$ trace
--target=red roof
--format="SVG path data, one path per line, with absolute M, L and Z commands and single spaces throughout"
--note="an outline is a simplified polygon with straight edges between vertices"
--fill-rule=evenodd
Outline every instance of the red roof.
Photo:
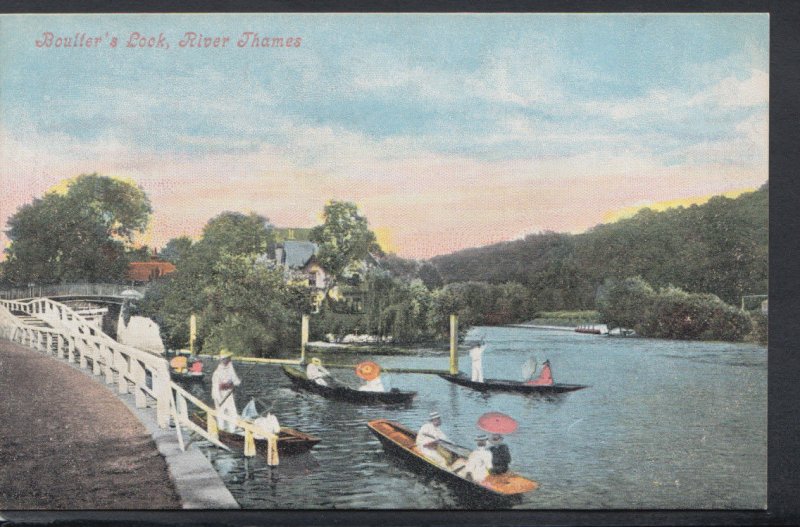
M 146 282 L 175 271 L 176 267 L 172 263 L 163 261 L 151 261 L 149 262 L 131 262 L 129 265 L 127 275 L 128 280 L 142 282 Z

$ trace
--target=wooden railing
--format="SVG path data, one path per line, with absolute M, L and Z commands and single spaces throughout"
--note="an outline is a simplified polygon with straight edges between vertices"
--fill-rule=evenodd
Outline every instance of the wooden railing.
M 171 382 L 167 361 L 160 356 L 118 343 L 69 307 L 46 297 L 22 301 L 0 300 L 0 311 L 5 311 L 2 317 L 3 325 L 9 327 L 3 334 L 10 340 L 79 365 L 85 369 L 91 362 L 92 373 L 97 376 L 103 376 L 106 384 L 115 383 L 115 372 L 118 394 L 133 392 L 137 408 L 148 407 L 148 396 L 155 400 L 158 425 L 164 428 L 168 427 L 171 413 L 169 401 L 171 395 L 170 386 Z M 50 328 L 22 323 L 13 313 L 24 313 L 48 323 Z M 17 321 L 9 323 L 9 317 Z
M 168 361 L 159 355 L 118 343 L 69 307 L 47 298 L 24 300 L 0 300 L 0 337 L 78 365 L 84 369 L 90 368 L 95 376 L 103 376 L 107 385 L 116 383 L 118 394 L 133 393 L 137 408 L 148 408 L 150 400 L 155 401 L 158 426 L 168 429 L 171 419 L 175 426 L 181 450 L 185 448 L 181 427 L 199 434 L 220 448 L 229 450 L 219 439 L 216 421 L 217 411 L 170 380 Z M 245 455 L 255 456 L 254 436 L 271 436 L 250 422 L 237 417 L 233 422 L 245 432 Z M 189 403 L 205 413 L 206 430 L 192 422 L 189 413 Z M 46 323 L 50 327 L 24 323 L 16 314 L 24 314 Z

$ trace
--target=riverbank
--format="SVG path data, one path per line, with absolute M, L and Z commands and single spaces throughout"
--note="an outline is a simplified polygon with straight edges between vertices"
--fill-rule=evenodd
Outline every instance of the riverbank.
M 109 395 L 108 389 L 66 364 L 32 350 L 0 339 L 0 389 L 3 395 L 0 401 L 0 421 L 4 424 L 0 433 L 0 457 L 3 461 L 0 471 L 0 509 L 180 509 L 181 500 L 170 478 L 166 461 L 159 453 L 151 435 L 140 421 L 134 417 L 122 401 Z
M 439 343 L 420 343 L 405 347 L 393 345 L 379 344 L 361 344 L 339 343 L 332 343 L 320 341 L 307 342 L 306 349 L 309 351 L 320 354 L 330 353 L 365 354 L 381 356 L 398 355 L 403 355 L 416 356 L 424 353 L 429 355 L 432 351 L 439 351 L 440 347 L 442 353 L 448 353 L 449 349 L 445 346 Z

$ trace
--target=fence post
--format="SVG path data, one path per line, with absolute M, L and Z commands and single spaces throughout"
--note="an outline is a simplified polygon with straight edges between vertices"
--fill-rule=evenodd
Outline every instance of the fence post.
M 172 396 L 171 392 L 169 371 L 165 359 L 159 366 L 157 371 L 153 371 L 153 388 L 156 395 L 157 403 L 157 421 L 159 426 L 163 429 L 169 428 L 170 411 L 170 400 Z
M 130 366 L 131 366 L 132 377 L 134 378 L 135 386 L 134 395 L 136 408 L 145 408 L 147 405 L 146 393 L 144 389 L 146 386 L 146 374 L 144 366 L 136 359 L 132 357 Z
M 92 365 L 93 375 L 98 376 L 102 374 L 101 364 L 99 358 L 99 354 L 100 356 L 99 350 L 95 347 L 89 346 L 88 342 L 83 338 L 83 343 L 89 348 L 91 349 L 92 355 L 91 355 L 93 363 Z
M 128 380 L 126 379 L 126 375 L 129 371 L 128 362 L 122 353 L 114 350 L 115 360 L 114 360 L 118 373 L 118 394 L 125 394 L 129 393 L 128 384 Z

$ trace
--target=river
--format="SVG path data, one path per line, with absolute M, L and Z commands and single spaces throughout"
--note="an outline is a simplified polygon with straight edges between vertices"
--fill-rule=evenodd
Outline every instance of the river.
M 474 328 L 468 336 L 484 333 L 487 346 L 483 361 L 486 378 L 520 379 L 522 365 L 530 356 L 551 361 L 555 382 L 590 385 L 583 390 L 548 398 L 513 394 L 482 394 L 427 374 L 384 374 L 385 386 L 418 391 L 418 396 L 410 407 L 369 407 L 327 400 L 316 395 L 294 392 L 279 366 L 236 364 L 243 382 L 235 397 L 240 411 L 252 395 L 271 401 L 281 423 L 323 438 L 309 454 L 282 458 L 279 467 L 269 468 L 261 457 L 246 459 L 197 440 L 242 508 L 276 509 L 349 508 L 475 508 L 481 505 L 467 501 L 446 485 L 409 471 L 399 462 L 387 455 L 365 424 L 373 418 L 390 418 L 417 430 L 433 409 L 443 414 L 442 428 L 453 441 L 473 447 L 477 417 L 488 411 L 501 411 L 514 417 L 521 426 L 505 438 L 512 452 L 512 470 L 537 481 L 541 486 L 513 507 L 535 509 L 672 508 L 691 509 L 766 508 L 767 492 L 767 348 L 748 344 L 603 337 L 561 331 L 507 328 Z M 418 356 L 336 356 L 338 362 L 372 359 L 386 367 L 448 368 L 448 351 L 420 349 Z M 210 374 L 216 364 L 206 360 L 206 385 L 192 388 L 208 400 Z M 334 375 L 357 386 L 360 380 L 349 370 L 333 370 Z M 467 349 L 460 350 L 460 370 L 469 372 Z

